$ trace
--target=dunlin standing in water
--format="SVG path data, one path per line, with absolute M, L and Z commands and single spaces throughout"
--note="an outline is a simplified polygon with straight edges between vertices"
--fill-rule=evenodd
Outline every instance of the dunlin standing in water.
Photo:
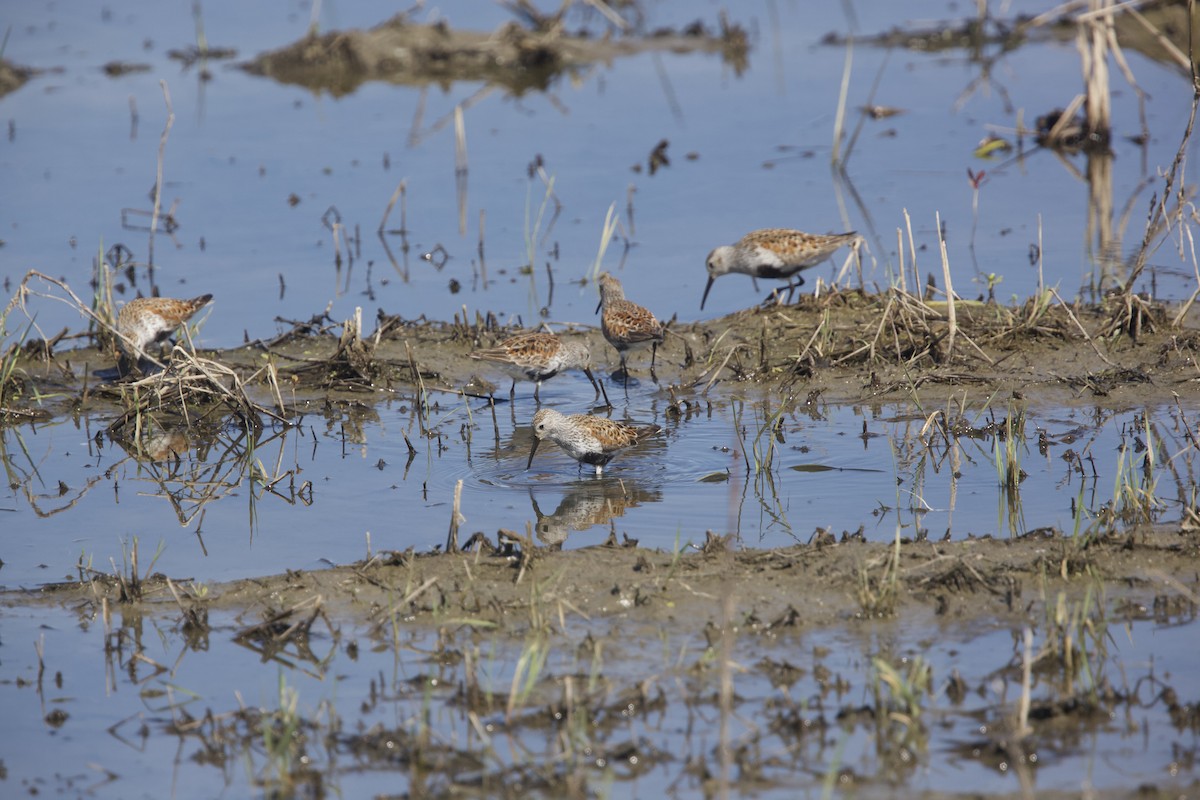
M 212 295 L 206 294 L 189 300 L 155 297 L 134 299 L 122 307 L 117 318 L 117 330 L 121 337 L 120 345 L 123 351 L 140 366 L 146 355 L 146 348 L 153 343 L 160 343 L 168 338 L 182 325 L 191 319 L 197 311 L 211 301 Z
M 755 279 L 760 278 L 786 279 L 789 296 L 794 289 L 792 279 L 801 271 L 824 262 L 838 249 L 858 238 L 854 231 L 838 234 L 812 234 L 790 229 L 760 229 L 747 234 L 734 244 L 716 247 L 709 255 L 706 264 L 708 279 L 700 305 L 703 310 L 708 294 L 716 278 L 732 272 L 748 275 Z M 803 284 L 802 276 L 796 286 Z
M 654 368 L 657 347 L 664 341 L 665 331 L 663 326 L 649 310 L 626 299 L 620 280 L 606 272 L 600 275 L 598 280 L 601 299 L 596 311 L 602 311 L 601 328 L 606 339 L 618 352 L 621 362 L 621 374 L 626 377 L 626 352 L 649 345 L 652 349 L 651 374 L 656 379 Z
M 578 340 L 565 340 L 554 334 L 543 332 L 523 332 L 503 340 L 495 346 L 470 353 L 471 358 L 496 364 L 514 379 L 509 398 L 515 397 L 515 385 L 518 380 L 527 380 L 535 382 L 534 400 L 540 403 L 539 390 L 542 381 L 550 379 L 562 371 L 572 369 L 582 370 L 591 382 L 598 398 L 603 393 L 605 405 L 611 406 L 603 386 L 596 381 L 590 367 L 590 354 L 586 344 Z
M 601 475 L 603 468 L 616 454 L 661 431 L 658 425 L 637 426 L 600 417 L 582 414 L 565 415 L 552 409 L 541 409 L 535 413 L 532 423 L 533 431 L 535 436 L 527 464 L 528 470 L 541 441 L 548 437 L 581 464 L 595 465 L 596 475 Z

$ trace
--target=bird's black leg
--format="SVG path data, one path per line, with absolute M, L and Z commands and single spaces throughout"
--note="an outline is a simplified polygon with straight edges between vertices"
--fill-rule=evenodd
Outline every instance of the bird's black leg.
M 628 375 L 625 355 L 623 351 L 620 355 L 620 366 L 616 373 L 611 374 L 615 379 L 619 374 L 621 382 L 628 383 Z

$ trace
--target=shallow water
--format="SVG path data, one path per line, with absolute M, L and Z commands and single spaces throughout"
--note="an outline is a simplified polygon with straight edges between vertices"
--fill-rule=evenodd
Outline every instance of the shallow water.
M 243 795 L 271 785 L 274 763 L 254 709 L 273 712 L 294 702 L 304 736 L 303 763 L 324 773 L 323 792 L 351 796 L 446 788 L 442 759 L 472 748 L 486 756 L 449 772 L 469 784 L 512 785 L 522 766 L 556 762 L 592 794 L 613 785 L 629 792 L 695 796 L 703 785 L 729 785 L 736 796 L 815 796 L 832 775 L 843 788 L 872 784 L 948 792 L 1086 791 L 1090 787 L 1168 784 L 1186 771 L 1185 761 L 1196 746 L 1195 732 L 1170 716 L 1162 691 L 1195 698 L 1200 685 L 1189 665 L 1193 652 L 1192 617 L 1112 619 L 1104 648 L 1090 644 L 1087 671 L 1074 677 L 1081 689 L 1110 684 L 1126 699 L 1104 702 L 1100 719 L 1043 731 L 1025 742 L 1021 761 L 992 749 L 1020 694 L 1020 632 L 998 624 L 991 630 L 913 619 L 850 632 L 764 633 L 747 628 L 736 637 L 735 703 L 723 715 L 715 700 L 720 673 L 712 664 L 713 650 L 703 639 L 682 638 L 672 627 L 640 632 L 658 646 L 623 646 L 622 619 L 573 620 L 564 632 L 569 644 L 549 655 L 532 695 L 508 717 L 504 707 L 523 648 L 521 640 L 457 624 L 435 630 L 406 624 L 328 629 L 319 621 L 305 646 L 264 658 L 253 642 L 232 638 L 249 621 L 214 612 L 203 638 L 192 639 L 168 615 L 114 616 L 106 623 L 97 607 L 86 603 L 73 615 L 34 606 L 6 614 L 6 677 L 0 688 L 8 718 L 28 722 L 4 728 L 6 783 L 25 792 L 73 792 L 102 797 Z M 923 659 L 932 679 L 920 696 L 920 725 L 877 729 L 872 714 L 877 658 L 904 672 Z M 1031 686 L 1034 714 L 1063 696 L 1062 674 L 1037 672 Z M 581 720 L 549 718 L 556 702 L 569 709 L 572 691 L 603 711 Z M 428 755 L 424 769 L 406 761 L 417 746 Z M 722 740 L 737 757 L 725 766 L 720 758 Z M 60 767 L 52 773 L 41 767 L 46 751 Z M 595 641 L 607 642 L 602 654 L 591 650 Z M 698 767 L 713 775 L 702 782 Z
M 0 580 L 9 587 L 76 578 L 80 564 L 104 571 L 127 560 L 135 536 L 143 559 L 157 553 L 156 569 L 209 582 L 356 560 L 373 550 L 431 550 L 445 545 L 456 484 L 462 480 L 460 543 L 476 530 L 493 538 L 500 527 L 522 533 L 530 526 L 543 543 L 576 547 L 600 542 L 611 532 L 662 550 L 703 543 L 704 530 L 733 535 L 746 546 L 773 547 L 808 541 L 821 528 L 837 537 L 860 530 L 867 540 L 1023 535 L 1042 528 L 1080 536 L 1109 524 L 1177 521 L 1195 483 L 1195 456 L 1177 408 L 1116 409 L 995 406 L 950 416 L 968 427 L 945 438 L 928 410 L 903 403 L 851 406 L 779 402 L 758 394 L 694 401 L 690 410 L 675 416 L 645 378 L 625 399 L 619 384 L 612 385 L 613 418 L 663 424 L 665 434 L 618 455 L 598 478 L 548 441 L 526 469 L 532 439 L 528 420 L 536 406 L 525 384 L 512 405 L 460 400 L 432 408 L 424 437 L 415 403 L 403 398 L 370 406 L 355 402 L 316 405 L 294 428 L 267 432 L 254 443 L 230 420 L 201 442 L 178 430 L 119 447 L 96 433 L 104 419 L 0 429 L 0 444 L 9 478 L 2 500 L 7 530 L 35 533 L 9 540 Z M 582 376 L 567 375 L 546 385 L 546 404 L 567 411 L 587 410 L 593 391 Z M 1010 459 L 1026 476 L 1011 490 L 1003 485 L 1001 472 Z M 1128 491 L 1148 490 L 1138 504 Z
M 633 298 L 644 298 L 660 318 L 714 318 L 761 298 L 740 275 L 721 279 L 701 314 L 705 254 L 754 228 L 780 226 L 817 231 L 857 229 L 867 237 L 867 284 L 888 285 L 897 271 L 897 233 L 910 213 L 920 273 L 939 275 L 935 213 L 944 223 L 956 290 L 966 298 L 985 294 L 992 274 L 997 298 L 1027 297 L 1038 284 L 1030 248 L 1041 242 L 1045 280 L 1068 298 L 1103 285 L 1100 276 L 1122 267 L 1091 258 L 1100 250 L 1128 255 L 1138 244 L 1155 170 L 1170 164 L 1186 121 L 1191 84 L 1180 71 L 1125 53 L 1147 99 L 1148 143 L 1142 149 L 1124 138 L 1139 134 L 1137 95 L 1115 76 L 1113 112 L 1117 127 L 1111 186 L 1088 189 L 1084 157 L 1037 152 L 1007 166 L 971 155 L 985 134 L 1065 105 L 1081 88 L 1074 42 L 1032 44 L 1004 53 L 892 51 L 860 44 L 853 49 L 848 103 L 852 111 L 868 103 L 903 109 L 902 115 L 864 122 L 843 172 L 828 169 L 845 49 L 818 44 L 826 33 L 869 33 L 957 18 L 960 6 L 932 2 L 915 11 L 886 2 L 853 4 L 849 22 L 839 4 L 755 3 L 730 15 L 751 33 L 750 64 L 739 74 L 713 54 L 650 54 L 618 59 L 543 93 L 513 97 L 465 83 L 421 89 L 372 83 L 336 99 L 251 76 L 221 61 L 186 68 L 166 53 L 196 43 L 196 25 L 186 9 L 141 2 L 105 10 L 79 1 L 9 8 L 5 58 L 47 71 L 0 101 L 11 134 L 0 143 L 0 180 L 22 191 L 1 196 L 0 274 L 10 288 L 31 268 L 65 279 L 84 297 L 97 251 L 124 243 L 139 264 L 124 297 L 151 289 L 146 221 L 124 210 L 147 211 L 166 114 L 160 80 L 168 84 L 176 117 L 165 149 L 163 201 L 181 227 L 156 239 L 154 284 L 166 295 L 213 292 L 217 298 L 199 343 L 223 348 L 277 331 L 276 317 L 305 319 L 331 302 L 334 319 L 346 319 L 355 307 L 444 320 L 466 307 L 510 319 L 591 322 L 596 290 L 571 285 L 590 271 L 610 204 L 623 224 L 602 265 L 619 272 Z M 202 27 L 210 45 L 237 48 L 239 61 L 300 38 L 309 24 L 309 6 L 246 9 L 241 3 L 202 4 Z M 1165 297 L 1187 296 L 1193 272 L 1168 243 L 1152 257 L 1146 287 Z M 465 27 L 488 30 L 509 18 L 498 6 L 451 2 L 419 10 L 418 22 L 443 18 Z M 395 11 L 388 4 L 322 5 L 321 29 L 372 25 Z M 714 8 L 667 2 L 647 7 L 647 29 L 702 19 L 714 29 Z M 455 185 L 454 107 L 463 110 L 469 168 L 463 229 Z M 400 180 L 407 181 L 406 237 L 375 235 Z M 526 169 L 540 155 L 562 209 L 551 227 L 553 205 L 533 231 L 546 186 Z M 67 308 L 41 301 L 31 308 L 48 334 L 79 322 Z M 330 222 L 336 217 L 358 241 L 337 268 Z M 650 176 L 645 159 L 660 140 L 668 139 L 670 165 Z M 151 69 L 109 79 L 100 67 L 113 60 L 147 64 Z M 967 169 L 987 172 L 975 218 Z M 538 240 L 533 275 L 524 275 L 527 233 Z M 420 257 L 440 245 L 448 257 L 440 270 Z M 831 280 L 844 255 L 812 276 Z M 1011 3 L 1011 11 L 1044 10 L 1041 3 Z M 557 277 L 551 300 L 545 272 L 548 263 Z M 387 229 L 401 227 L 396 207 Z
M 898 106 L 905 114 L 865 123 L 843 172 L 828 167 L 846 48 L 820 45 L 825 32 L 866 34 L 958 16 L 961 4 L 931 4 L 857 3 L 848 22 L 841 4 L 753 3 L 729 12 L 752 36 L 750 63 L 740 74 L 714 54 L 648 54 L 615 60 L 542 93 L 514 97 L 467 82 L 423 89 L 374 84 L 337 99 L 247 75 L 223 62 L 185 68 L 166 53 L 196 42 L 196 24 L 184 7 L 136 1 L 111 8 L 64 1 L 7 8 L 4 58 L 46 71 L 0 102 L 9 133 L 0 143 L 0 277 L 9 293 L 30 268 L 61 278 L 86 298 L 96 253 L 122 242 L 140 265 L 118 276 L 126 292 L 217 296 L 196 340 L 203 347 L 230 347 L 326 309 L 338 321 L 358 307 L 438 320 L 492 310 L 503 320 L 594 323 L 595 289 L 578 283 L 589 272 L 610 205 L 623 223 L 602 262 L 662 318 L 710 319 L 753 304 L 770 287 L 723 277 L 700 313 L 704 254 L 754 228 L 857 229 L 866 236 L 865 282 L 887 286 L 898 267 L 896 232 L 910 212 L 921 275 L 940 272 L 935 219 L 941 214 L 957 292 L 975 298 L 998 275 L 997 299 L 1030 296 L 1039 280 L 1029 252 L 1040 240 L 1046 281 L 1067 297 L 1093 297 L 1137 246 L 1156 171 L 1172 159 L 1186 119 L 1191 85 L 1180 72 L 1126 52 L 1147 99 L 1148 142 L 1137 146 L 1137 97 L 1116 78 L 1113 184 L 1089 192 L 1084 157 L 1037 152 L 1006 166 L 971 155 L 983 135 L 1066 104 L 1081 87 L 1074 43 L 1045 42 L 985 56 L 854 47 L 848 104 Z M 210 423 L 200 438 L 169 429 L 122 448 L 97 434 L 111 419 L 83 418 L 0 428 L 2 587 L 12 590 L 128 569 L 135 536 L 140 567 L 204 583 L 350 562 L 370 552 L 443 547 L 457 483 L 462 481 L 460 538 L 510 528 L 571 549 L 622 536 L 668 551 L 702 542 L 705 529 L 763 548 L 808 541 L 818 529 L 870 539 L 1019 536 L 1052 526 L 1067 536 L 1135 521 L 1176 522 L 1196 480 L 1180 408 L 1037 407 L 964 393 L 966 432 L 946 438 L 925 427 L 934 410 L 901 403 L 837 405 L 784 402 L 751 387 L 690 399 L 678 416 L 635 358 L 636 385 L 608 384 L 616 418 L 663 424 L 666 435 L 619 456 L 599 479 L 547 444 L 527 471 L 531 390 L 521 386 L 514 406 L 442 399 L 424 420 L 415 397 L 313 400 L 299 425 L 250 438 L 232 421 Z M 431 727 L 453 745 L 482 735 L 447 687 L 468 681 L 466 668 L 438 660 L 444 645 L 477 655 L 482 685 L 505 694 L 522 651 L 517 639 L 401 626 L 394 630 L 319 630 L 309 652 L 271 661 L 233 638 L 246 620 L 215 612 L 213 636 L 191 641 L 174 616 L 124 616 L 85 606 L 5 608 L 0 694 L 11 722 L 1 728 L 4 782 L 23 791 L 190 797 L 255 793 L 270 764 L 260 744 L 239 751 L 238 736 L 164 734 L 184 711 L 229 722 L 240 706 L 276 708 L 281 676 L 312 719 L 335 707 L 349 736 L 375 726 L 412 732 Z M 831 764 L 884 784 L 943 791 L 1019 791 L 1018 771 L 960 755 L 980 734 L 988 709 L 1019 694 L 1010 667 L 1020 630 L 967 630 L 926 619 L 880 625 L 874 636 L 822 631 L 780 647 L 740 635 L 739 663 L 788 658 L 805 672 L 783 687 L 755 668 L 734 678 L 739 701 L 728 731 L 784 762 L 757 796 L 818 795 Z M 1196 732 L 1177 728 L 1151 690 L 1169 683 L 1186 702 L 1195 698 L 1191 618 L 1136 618 L 1107 641 L 1105 676 L 1140 693 L 1093 729 L 1044 742 L 1034 784 L 1040 789 L 1139 784 L 1189 774 Z M 633 715 L 595 735 L 612 752 L 632 741 L 643 765 L 582 753 L 573 763 L 593 789 L 691 795 L 706 788 L 685 760 L 716 761 L 709 648 L 663 627 L 660 650 L 629 647 L 605 656 L 604 688 L 614 697 L 648 675 L 667 693 L 666 711 Z M 922 654 L 933 667 L 935 700 L 925 741 L 882 742 L 837 709 L 870 702 L 873 656 L 899 663 Z M 200 7 L 209 44 L 237 48 L 239 61 L 303 36 L 311 6 L 209 2 Z M 401 769 L 347 739 L 314 757 L 346 796 L 403 791 Z M 163 198 L 181 227 L 157 236 L 151 276 L 148 235 L 133 211 L 147 211 L 165 114 L 161 81 L 167 82 L 176 116 L 165 149 Z M 503 738 L 503 711 L 491 711 L 481 729 L 497 737 L 487 769 L 512 764 L 521 748 L 558 758 L 556 730 L 527 723 Z M 1143 287 L 1162 297 L 1187 297 L 1195 280 L 1170 243 L 1155 252 Z M 420 8 L 417 19 L 490 30 L 510 18 L 499 6 L 453 2 Z M 321 29 L 373 25 L 396 10 L 386 3 L 322 4 Z M 581 376 L 564 375 L 543 388 L 546 403 L 569 413 L 589 408 L 593 392 Z M 715 21 L 717 7 L 668 2 L 647 6 L 647 27 Z M 589 674 L 593 666 L 568 647 L 554 654 L 542 692 Z M 66 306 L 34 297 L 28 309 L 46 335 L 82 323 Z M 455 193 L 454 107 L 463 106 L 469 165 L 466 198 Z M 399 182 L 405 180 L 405 237 L 374 233 Z M 546 188 L 527 168 L 540 155 L 562 211 L 533 228 Z M 337 217 L 358 240 L 338 267 L 327 220 Z M 620 635 L 617 619 L 575 623 L 569 635 L 582 648 L 589 632 Z M 148 63 L 150 70 L 109 79 L 100 68 L 112 59 Z M 757 739 L 761 719 L 792 713 L 795 727 Z M 672 163 L 650 176 L 645 159 L 665 137 Z M 1027 477 L 1006 489 L 998 469 L 1013 457 Z M 955 703 L 946 692 L 954 668 L 973 691 Z M 967 169 L 988 172 L 975 213 Z M 808 286 L 835 277 L 842 257 L 813 271 Z M 1091 213 L 1114 225 L 1113 237 L 1100 242 Z M 1024 411 L 1024 429 L 987 426 Z M 846 680 L 833 691 L 820 666 Z M 421 258 L 441 245 L 445 264 Z M 537 240 L 531 275 L 526 237 Z

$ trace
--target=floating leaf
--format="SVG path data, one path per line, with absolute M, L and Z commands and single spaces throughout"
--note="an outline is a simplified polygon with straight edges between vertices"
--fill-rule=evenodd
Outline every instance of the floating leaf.
M 988 136 L 980 142 L 974 151 L 974 156 L 980 158 L 989 158 L 999 153 L 1011 151 L 1012 145 L 1006 140 L 1000 137 L 994 136 Z

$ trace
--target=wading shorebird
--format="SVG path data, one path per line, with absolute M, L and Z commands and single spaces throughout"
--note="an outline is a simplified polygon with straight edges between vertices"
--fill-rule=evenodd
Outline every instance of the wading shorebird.
M 532 423 L 534 438 L 526 468 L 531 468 L 533 458 L 541 441 L 549 438 L 581 464 L 595 465 L 596 476 L 601 475 L 604 467 L 617 453 L 661 432 L 661 428 L 654 424 L 638 426 L 601 417 L 583 414 L 565 415 L 552 409 L 541 409 L 535 413 Z
M 622 375 L 627 375 L 626 362 L 626 352 L 650 345 L 652 352 L 650 372 L 653 377 L 657 347 L 665 340 L 665 328 L 649 310 L 624 298 L 623 288 L 619 280 L 605 271 L 599 277 L 600 302 L 597 307 L 597 313 L 602 310 L 601 327 L 604 337 L 617 351 L 620 357 Z
M 518 380 L 527 380 L 535 383 L 534 399 L 540 404 L 539 392 L 541 383 L 566 370 L 575 369 L 582 370 L 592 384 L 598 398 L 603 393 L 605 405 L 611 407 L 607 394 L 602 385 L 596 381 L 591 370 L 590 353 L 586 345 L 580 340 L 565 340 L 552 333 L 540 332 L 523 332 L 505 339 L 493 347 L 477 350 L 469 354 L 471 358 L 495 364 L 513 378 L 509 399 L 515 397 L 515 387 Z
M 716 247 L 708 256 L 706 263 L 708 278 L 701 304 L 702 311 L 715 278 L 732 272 L 749 275 L 754 279 L 761 278 L 786 279 L 789 296 L 794 289 L 792 279 L 800 272 L 824 262 L 838 249 L 859 237 L 855 231 L 838 234 L 812 234 L 790 229 L 760 229 L 747 234 L 734 244 Z M 803 284 L 803 277 L 799 277 L 797 286 Z
M 188 300 L 158 297 L 138 298 L 130 301 L 120 309 L 117 319 L 117 331 L 120 335 L 119 344 L 124 354 L 140 367 L 147 356 L 146 349 L 149 345 L 165 341 L 182 325 L 189 321 L 200 309 L 211 301 L 213 294 L 207 294 Z

